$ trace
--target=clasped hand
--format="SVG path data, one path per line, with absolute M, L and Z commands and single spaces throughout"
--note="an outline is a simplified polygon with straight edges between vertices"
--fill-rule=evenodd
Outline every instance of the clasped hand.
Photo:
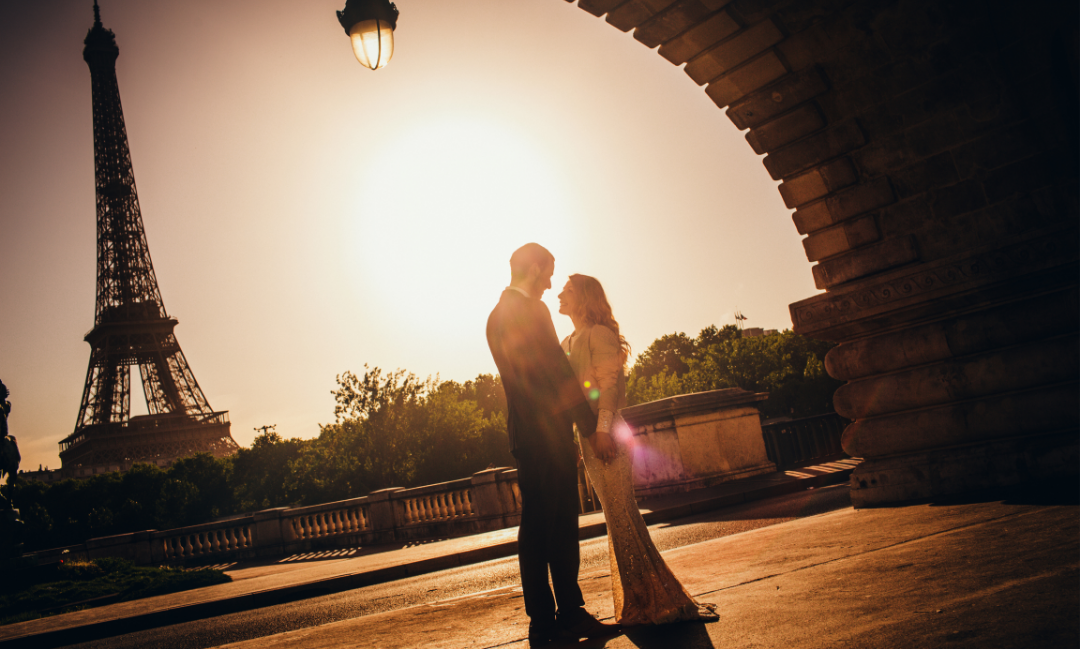
M 588 438 L 594 454 L 597 458 L 605 462 L 614 458 L 618 452 L 610 433 L 608 432 L 597 430 L 594 435 Z

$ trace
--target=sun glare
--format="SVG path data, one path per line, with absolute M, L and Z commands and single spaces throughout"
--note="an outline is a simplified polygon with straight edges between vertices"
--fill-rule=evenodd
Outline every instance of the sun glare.
M 389 141 L 385 149 L 367 154 L 352 213 L 353 235 L 347 245 L 357 293 L 378 300 L 384 317 L 399 328 L 429 331 L 434 318 L 449 343 L 458 335 L 476 336 L 509 278 L 508 260 L 513 249 L 529 241 L 541 242 L 557 256 L 567 253 L 572 239 L 571 214 L 566 187 L 550 154 L 519 131 L 497 121 L 466 117 L 444 117 L 415 126 Z

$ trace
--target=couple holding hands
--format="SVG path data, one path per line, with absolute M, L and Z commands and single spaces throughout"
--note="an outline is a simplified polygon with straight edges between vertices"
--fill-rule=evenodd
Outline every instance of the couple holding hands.
M 575 331 L 560 344 L 549 311 L 540 298 L 551 285 L 555 258 L 541 245 L 529 243 L 515 251 L 510 259 L 511 281 L 487 321 L 487 340 L 502 379 L 508 406 L 507 426 L 511 451 L 517 460 L 522 509 L 518 540 L 520 573 L 531 646 L 615 635 L 622 626 L 717 618 L 713 605 L 696 603 L 671 572 L 651 540 L 635 500 L 629 450 L 629 430 L 617 412 L 625 403 L 625 365 L 629 351 L 600 283 L 592 277 L 572 274 L 559 296 L 559 312 L 572 318 Z M 580 439 L 580 452 L 606 517 L 616 624 L 602 624 L 584 609 L 584 601 L 577 581 L 579 566 L 577 486 L 578 443 L 574 435 L 575 423 Z

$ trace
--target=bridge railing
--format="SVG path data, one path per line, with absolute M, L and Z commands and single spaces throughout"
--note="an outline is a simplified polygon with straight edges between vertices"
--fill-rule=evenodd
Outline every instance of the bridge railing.
M 92 539 L 80 545 L 43 551 L 31 554 L 40 563 L 54 562 L 65 549 L 67 556 L 90 559 L 108 556 L 128 558 L 140 564 L 183 563 L 217 563 L 264 556 L 276 556 L 326 549 L 468 535 L 517 525 L 520 521 L 521 500 L 516 469 L 496 468 L 479 472 L 468 478 L 408 489 L 394 488 L 377 491 L 363 497 L 302 507 L 270 509 L 209 523 L 162 531 L 146 531 Z
M 250 520 L 240 519 L 233 521 L 222 521 L 151 533 L 150 538 L 150 551 L 151 561 L 156 563 L 182 562 L 225 553 L 245 551 L 253 547 L 253 527 Z
M 846 456 L 841 446 L 841 438 L 844 429 L 850 421 L 835 413 L 830 413 L 803 418 L 762 424 L 762 434 L 765 444 L 768 459 L 776 464 L 778 470 L 783 470 L 821 461 L 841 458 Z
M 91 539 L 80 545 L 33 553 L 40 564 L 55 561 L 62 550 L 86 558 L 121 556 L 143 564 L 178 563 L 218 563 L 256 557 L 274 556 L 365 545 L 462 536 L 514 526 L 520 522 L 521 502 L 516 469 L 498 468 L 482 471 L 464 479 L 407 489 L 393 488 L 377 491 L 363 497 L 302 507 L 275 508 L 204 524 L 163 531 L 148 531 Z M 761 428 L 768 457 L 780 470 L 844 456 L 839 442 L 846 420 L 834 414 L 766 424 Z M 582 494 L 582 511 L 590 511 L 595 500 Z

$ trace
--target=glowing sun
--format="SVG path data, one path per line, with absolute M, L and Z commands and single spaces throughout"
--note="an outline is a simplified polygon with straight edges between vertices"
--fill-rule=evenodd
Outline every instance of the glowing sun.
M 509 279 L 508 261 L 512 251 L 524 243 L 537 240 L 559 257 L 574 245 L 573 216 L 564 181 L 548 150 L 506 123 L 473 117 L 457 116 L 428 121 L 398 135 L 382 150 L 369 152 L 360 188 L 353 203 L 351 247 L 353 280 L 364 294 L 377 300 L 385 316 L 399 321 L 405 327 L 430 328 L 436 316 L 443 334 L 467 333 L 475 335 Z

